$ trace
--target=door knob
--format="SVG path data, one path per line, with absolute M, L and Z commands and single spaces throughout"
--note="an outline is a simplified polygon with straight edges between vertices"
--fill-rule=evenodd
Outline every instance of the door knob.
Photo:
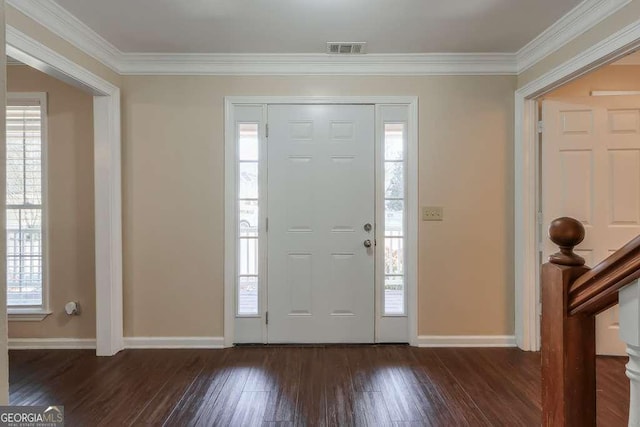
M 366 248 L 370 248 L 372 245 L 372 241 L 368 239 L 364 241 L 364 245 Z

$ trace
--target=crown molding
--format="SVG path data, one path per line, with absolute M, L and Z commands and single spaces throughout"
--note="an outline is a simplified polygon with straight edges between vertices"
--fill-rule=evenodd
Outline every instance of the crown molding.
M 592 46 L 538 78 L 519 88 L 516 92 L 516 98 L 533 98 L 543 95 L 554 88 L 583 75 L 595 69 L 601 65 L 609 63 L 625 56 L 639 49 L 640 31 L 640 20 L 638 20 Z
M 110 68 L 114 71 L 119 72 L 119 63 L 122 52 L 73 15 L 52 0 L 7 0 L 7 4 L 29 17 L 82 51 Z
M 515 55 L 510 53 L 410 54 L 372 54 L 353 56 L 342 56 L 321 54 L 225 54 L 123 53 L 70 13 L 52 0 L 7 0 L 8 4 L 81 50 L 120 74 L 128 75 L 406 75 L 514 75 L 518 71 Z
M 116 72 L 125 75 L 390 75 L 407 76 L 430 75 L 515 75 L 521 73 L 594 26 L 633 0 L 585 0 L 565 15 L 516 53 L 436 53 L 414 54 L 373 54 L 346 56 L 319 54 L 242 54 L 124 53 L 52 0 L 7 0 L 8 4 Z
M 79 85 L 91 93 L 98 95 L 110 95 L 119 92 L 119 88 L 92 73 L 46 46 L 11 26 L 6 24 L 6 47 L 7 55 L 23 63 L 55 77 L 72 85 Z
M 634 53 L 629 55 L 611 64 L 611 65 L 628 66 L 636 66 L 640 65 L 640 53 L 636 52 Z
M 25 65 L 25 64 L 21 62 L 16 59 L 9 56 L 6 56 L 6 65 L 8 66 Z
M 538 62 L 559 49 L 574 39 L 590 29 L 631 2 L 633 0 L 584 0 L 517 52 L 518 74 L 522 73 Z
M 126 75 L 142 75 L 146 74 L 165 75 L 406 75 L 472 75 L 501 74 L 514 75 L 517 70 L 514 54 L 488 53 L 473 54 L 461 53 L 459 54 L 373 54 L 344 56 L 321 54 L 124 54 L 120 66 L 120 73 Z

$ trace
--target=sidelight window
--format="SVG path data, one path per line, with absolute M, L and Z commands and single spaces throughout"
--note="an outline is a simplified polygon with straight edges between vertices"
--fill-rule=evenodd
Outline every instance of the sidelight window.
M 405 303 L 406 289 L 404 264 L 405 256 L 405 225 L 406 221 L 405 208 L 405 179 L 406 123 L 384 123 L 384 266 L 384 315 L 402 315 L 406 314 Z
M 253 316 L 259 313 L 259 233 L 259 130 L 259 123 L 239 123 L 237 127 L 238 143 L 238 174 L 237 178 L 238 188 L 238 234 L 239 238 L 238 247 L 238 258 L 237 314 L 241 316 Z

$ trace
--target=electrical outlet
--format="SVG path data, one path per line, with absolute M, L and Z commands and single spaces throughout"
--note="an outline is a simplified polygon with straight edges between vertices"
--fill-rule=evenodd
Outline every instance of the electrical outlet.
M 422 207 L 422 221 L 443 221 L 443 207 Z

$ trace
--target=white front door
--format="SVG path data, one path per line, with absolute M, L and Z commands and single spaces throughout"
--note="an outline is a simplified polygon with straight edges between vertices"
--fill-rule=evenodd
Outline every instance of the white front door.
M 375 230 L 365 225 L 373 226 L 375 216 L 374 105 L 273 105 L 268 107 L 269 134 L 268 139 L 268 233 L 268 343 L 372 343 L 374 339 L 374 270 Z
M 588 266 L 593 267 L 640 233 L 640 97 L 587 97 L 562 100 L 547 100 L 543 102 L 542 187 L 543 224 L 548 225 L 555 217 L 568 216 L 576 218 L 584 224 L 586 231 L 586 239 L 575 252 L 584 257 Z M 597 316 L 597 354 L 626 355 L 625 346 L 619 337 L 618 306 Z M 558 250 L 544 235 L 544 259 Z

